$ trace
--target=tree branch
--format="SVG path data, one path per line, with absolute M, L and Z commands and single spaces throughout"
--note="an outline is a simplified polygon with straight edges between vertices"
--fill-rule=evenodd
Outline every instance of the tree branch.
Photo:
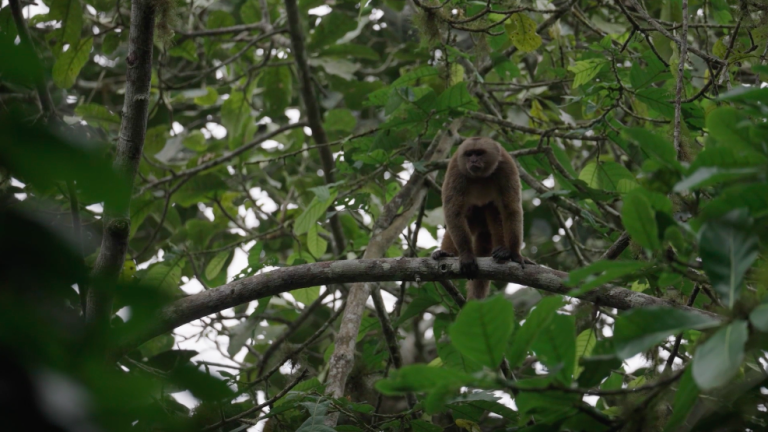
M 241 304 L 297 289 L 320 285 L 394 281 L 417 281 L 426 282 L 464 279 L 459 270 L 459 258 L 452 258 L 436 261 L 430 258 L 396 258 L 392 259 L 368 259 L 321 262 L 281 268 L 268 272 L 235 281 L 173 302 L 157 311 L 154 321 L 130 333 L 124 333 L 112 350 L 112 354 L 119 357 L 145 341 L 192 321 Z M 566 296 L 574 288 L 563 285 L 563 279 L 567 277 L 567 273 L 541 266 L 526 266 L 524 270 L 514 263 L 497 263 L 491 258 L 478 258 L 479 279 L 492 280 L 514 283 Z M 721 320 L 719 315 L 711 312 L 677 304 L 671 301 L 610 285 L 605 285 L 578 297 L 583 300 L 609 307 L 624 310 L 640 307 L 663 306 L 695 312 Z M 337 346 L 343 341 L 337 336 Z
M 151 0 L 134 0 L 131 4 L 131 22 L 129 35 L 128 54 L 126 60 L 128 67 L 121 127 L 113 166 L 125 183 L 117 187 L 117 191 L 105 203 L 103 219 L 103 235 L 101 249 L 94 266 L 93 275 L 94 285 L 88 290 L 87 321 L 91 330 L 106 335 L 112 313 L 112 288 L 122 268 L 127 250 L 130 230 L 130 209 L 131 189 L 141 158 L 146 131 L 152 64 L 153 41 L 155 22 L 155 6 Z
M 285 2 L 288 25 L 293 52 L 297 67 L 302 99 L 305 107 L 309 125 L 312 131 L 312 137 L 317 145 L 321 145 L 318 149 L 322 164 L 324 176 L 327 184 L 335 184 L 335 163 L 329 147 L 324 145 L 329 142 L 323 126 L 323 121 L 318 102 L 312 83 L 312 77 L 307 60 L 297 1 L 293 0 L 286 0 Z M 330 219 L 330 226 L 334 241 L 334 255 L 339 256 L 345 249 L 345 239 L 339 218 L 335 213 Z

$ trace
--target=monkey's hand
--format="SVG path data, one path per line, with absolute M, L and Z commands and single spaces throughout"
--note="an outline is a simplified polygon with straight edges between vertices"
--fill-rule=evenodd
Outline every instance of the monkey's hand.
M 519 252 L 517 253 L 510 251 L 507 247 L 503 246 L 498 246 L 492 253 L 492 257 L 498 262 L 508 261 L 512 261 L 520 264 L 521 268 L 525 268 L 526 259 L 522 257 L 522 256 Z M 527 261 L 530 262 L 530 260 Z
M 431 258 L 434 260 L 438 260 L 442 258 L 456 257 L 455 256 L 455 255 L 449 252 L 438 249 L 437 249 L 431 254 Z
M 460 272 L 469 280 L 476 279 L 479 272 L 479 268 L 476 259 L 474 255 L 462 255 L 460 258 Z

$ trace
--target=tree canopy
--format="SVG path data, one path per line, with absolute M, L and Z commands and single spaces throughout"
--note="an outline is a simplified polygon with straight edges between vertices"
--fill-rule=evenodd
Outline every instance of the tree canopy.
M 757 0 L 559 0 L 392 0 L 361 2 L 346 0 L 40 0 L 10 0 L 0 3 L 0 257 L 0 393 L 9 427 L 81 430 L 439 431 L 443 430 L 608 431 L 755 430 L 765 425 L 768 353 L 768 6 Z M 489 299 L 467 302 L 457 259 L 429 259 L 444 232 L 440 190 L 447 161 L 463 138 L 491 136 L 516 158 L 523 186 L 525 256 L 539 263 L 525 267 L 479 258 L 480 276 L 494 281 Z

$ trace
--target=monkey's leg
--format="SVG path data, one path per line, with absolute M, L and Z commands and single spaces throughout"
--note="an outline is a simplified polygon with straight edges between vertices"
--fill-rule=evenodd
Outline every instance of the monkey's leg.
M 499 261 L 511 260 L 520 264 L 523 269 L 525 266 L 525 260 L 520 253 L 522 244 L 523 232 L 523 213 L 519 198 L 515 201 L 513 194 L 506 194 L 507 196 L 503 198 L 500 207 L 500 218 L 502 223 L 504 235 L 504 245 L 497 247 L 493 252 L 493 258 Z
M 481 231 L 476 234 L 474 238 L 474 248 L 475 252 L 478 257 L 485 257 L 490 256 L 493 246 L 493 240 L 492 233 L 488 231 Z M 467 282 L 467 300 L 476 299 L 482 299 L 488 296 L 490 288 L 490 281 L 486 280 L 471 280 Z

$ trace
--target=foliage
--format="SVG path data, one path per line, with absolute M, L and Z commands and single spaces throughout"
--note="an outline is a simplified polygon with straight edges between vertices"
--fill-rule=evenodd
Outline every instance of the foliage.
M 766 419 L 763 405 L 768 325 L 768 87 L 766 9 L 755 2 L 688 0 L 689 33 L 683 35 L 681 2 L 649 1 L 627 11 L 627 2 L 415 1 L 404 9 L 404 2 L 299 1 L 300 25 L 326 143 L 311 129 L 282 0 L 159 1 L 146 137 L 136 180 L 131 186 L 113 168 L 124 112 L 131 2 L 48 0 L 25 16 L 34 47 L 23 42 L 8 4 L 0 10 L 0 312 L 1 387 L 7 390 L 8 428 L 72 430 L 245 430 L 257 423 L 270 431 L 447 430 L 660 430 L 759 429 Z M 355 365 L 343 399 L 324 394 L 346 287 L 308 282 L 226 309 L 205 309 L 203 318 L 148 339 L 139 336 L 175 307 L 201 307 L 193 293 L 221 294 L 249 277 L 282 267 L 360 257 L 376 234 L 371 227 L 414 172 L 435 171 L 421 158 L 440 131 L 456 118 L 464 118 L 461 136 L 486 135 L 515 152 L 523 175 L 526 256 L 547 267 L 567 271 L 570 294 L 589 301 L 496 283 L 492 297 L 460 306 L 439 283 L 381 282 L 405 366 L 395 369 L 383 325 L 372 308 L 363 315 L 357 339 Z M 122 273 L 113 282 L 89 278 L 102 247 L 105 204 L 132 186 L 128 252 Z M 422 209 L 385 257 L 427 257 L 443 233 L 439 193 L 429 190 Z M 84 325 L 79 292 L 87 288 L 115 292 L 110 333 L 93 333 Z M 665 299 L 667 306 L 619 311 L 605 307 L 606 284 Z M 690 42 L 684 72 L 679 78 L 680 48 L 653 25 Z M 47 119 L 37 102 L 42 80 L 56 107 Z M 330 148 L 336 181 L 329 184 L 319 152 Z M 137 338 L 128 353 L 104 361 L 117 342 Z M 632 245 L 612 256 L 602 256 L 625 231 Z M 325 425 L 338 412 L 338 427 Z M 69 405 L 51 403 L 51 393 Z

